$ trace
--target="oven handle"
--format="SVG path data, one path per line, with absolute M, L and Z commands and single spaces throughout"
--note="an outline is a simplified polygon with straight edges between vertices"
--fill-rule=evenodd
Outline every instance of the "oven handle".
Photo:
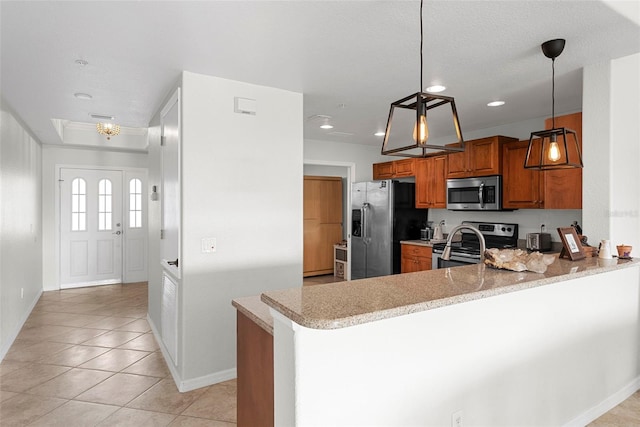
M 484 185 L 485 185 L 484 181 L 482 182 L 481 182 L 479 186 L 478 193 L 480 201 L 480 207 L 483 208 L 484 208 L 484 197 L 483 199 Z

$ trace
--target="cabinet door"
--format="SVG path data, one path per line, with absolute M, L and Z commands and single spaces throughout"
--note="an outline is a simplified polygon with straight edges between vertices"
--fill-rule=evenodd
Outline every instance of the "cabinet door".
M 393 178 L 395 171 L 394 166 L 394 162 L 386 162 L 380 163 L 373 164 L 373 180 L 380 180 Z
M 417 262 L 416 267 L 417 267 L 417 271 L 424 271 L 431 270 L 432 268 L 432 258 L 430 257 L 418 257 L 416 258 Z
M 441 156 L 436 156 L 429 159 L 429 196 L 432 208 L 446 208 L 446 199 L 447 195 L 446 182 L 447 172 L 448 156 L 443 155 Z
M 430 178 L 429 169 L 429 159 L 420 159 L 416 161 L 415 168 L 416 179 L 415 180 L 415 195 L 416 199 L 415 208 L 427 208 L 431 207 L 431 203 L 429 195 Z
M 402 160 L 394 161 L 394 177 L 403 177 L 414 176 L 415 172 L 414 169 L 415 159 L 406 159 Z
M 498 138 L 494 137 L 470 142 L 467 150 L 469 163 L 468 167 L 470 175 L 468 176 L 482 176 L 495 175 L 500 173 L 500 165 L 501 155 L 499 152 L 499 142 Z
M 528 140 L 503 144 L 503 207 L 507 209 L 532 209 L 541 207 L 541 172 L 536 170 L 528 169 L 524 169 L 524 162 L 528 147 Z
M 544 171 L 544 209 L 582 209 L 582 169 L 561 169 L 555 170 Z M 582 137 L 581 133 L 582 125 L 582 113 L 576 113 L 563 116 L 556 117 L 555 122 L 556 127 L 564 127 L 576 131 L 581 150 L 582 148 Z M 545 129 L 552 129 L 552 120 L 548 118 L 545 122 Z
M 466 177 L 468 172 L 468 162 L 467 162 L 469 146 L 467 142 L 465 146 L 466 151 L 462 152 L 453 152 L 448 155 L 448 170 L 447 174 L 448 178 L 459 178 Z
M 304 226 L 303 269 L 304 277 L 316 275 L 333 273 L 333 245 L 342 240 L 342 179 L 338 177 L 324 177 L 304 176 Z

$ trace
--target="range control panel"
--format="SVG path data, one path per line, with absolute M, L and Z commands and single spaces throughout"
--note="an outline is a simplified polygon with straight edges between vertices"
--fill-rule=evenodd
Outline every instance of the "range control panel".
M 463 221 L 462 224 L 472 226 L 478 229 L 483 235 L 487 236 L 491 236 L 511 238 L 518 236 L 518 224 L 498 223 L 490 223 L 470 221 Z M 462 229 L 461 232 L 464 233 L 472 233 L 467 230 Z

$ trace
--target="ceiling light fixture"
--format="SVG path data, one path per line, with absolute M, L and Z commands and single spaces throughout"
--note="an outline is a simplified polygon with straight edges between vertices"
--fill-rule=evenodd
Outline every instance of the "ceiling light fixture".
M 321 130 L 322 129 L 331 129 L 334 127 L 331 124 L 327 123 L 320 125 Z
M 422 92 L 423 88 L 423 6 L 424 0 L 420 1 L 420 92 L 411 95 L 392 103 L 390 108 L 385 135 L 382 146 L 381 154 L 408 157 L 427 157 L 438 153 L 463 151 L 465 146 L 460 127 L 454 98 L 445 96 Z M 450 138 L 451 129 L 443 131 L 437 127 L 434 129 L 434 124 L 443 123 L 449 120 L 432 120 L 430 130 L 427 120 L 427 112 L 438 107 L 450 105 L 453 118 L 453 124 L 457 139 L 456 144 L 440 145 L 432 142 Z M 433 117 L 433 111 L 429 113 Z M 413 126 L 413 132 L 409 131 Z
M 377 132 L 373 135 L 376 136 L 384 136 L 385 134 L 385 132 L 381 131 L 379 132 Z
M 506 103 L 503 101 L 492 101 L 487 104 L 487 106 L 491 107 L 495 107 L 502 106 Z
M 115 136 L 119 134 L 120 132 L 120 126 L 116 124 L 110 123 L 97 123 L 96 127 L 99 134 L 107 136 L 106 140 L 110 140 L 111 136 Z
M 565 39 L 553 39 L 540 45 L 545 56 L 552 59 L 552 129 L 531 133 L 524 165 L 524 168 L 529 169 L 547 170 L 556 169 L 583 168 L 583 166 L 577 133 L 571 129 L 555 127 L 555 60 L 563 51 L 565 44 Z
M 92 95 L 85 93 L 74 93 L 74 97 L 75 97 L 79 99 L 88 100 L 92 99 Z
M 442 91 L 446 90 L 446 87 L 441 85 L 435 85 L 425 88 L 425 92 L 436 93 L 442 92 Z

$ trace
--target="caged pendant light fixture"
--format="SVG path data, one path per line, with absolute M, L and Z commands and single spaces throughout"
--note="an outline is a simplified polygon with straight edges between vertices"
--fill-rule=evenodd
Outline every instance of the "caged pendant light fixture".
M 445 152 L 457 152 L 464 151 L 465 146 L 461 131 L 454 98 L 430 93 L 423 92 L 423 0 L 420 1 L 420 91 L 392 103 L 390 109 L 382 147 L 381 154 L 408 157 L 425 157 Z M 444 108 L 434 111 L 438 107 L 445 107 L 449 105 L 451 109 L 450 115 Z M 452 119 L 453 128 L 441 125 Z M 454 132 L 457 136 L 457 141 L 450 141 L 451 136 Z
M 565 128 L 556 128 L 555 123 L 555 60 L 563 51 L 565 44 L 565 39 L 553 39 L 540 45 L 545 56 L 552 59 L 552 129 L 531 133 L 524 165 L 526 169 L 550 170 L 559 169 L 582 168 L 583 166 L 577 133 L 573 130 Z

